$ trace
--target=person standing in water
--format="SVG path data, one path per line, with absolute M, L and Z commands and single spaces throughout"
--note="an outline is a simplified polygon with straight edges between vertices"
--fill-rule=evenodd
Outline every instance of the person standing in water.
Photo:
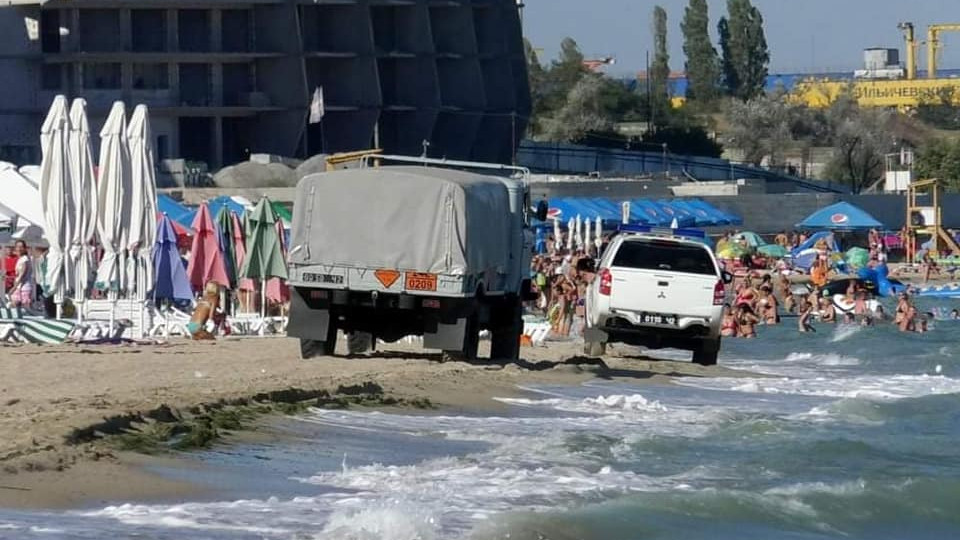
M 721 337 L 737 337 L 739 331 L 739 327 L 736 315 L 731 308 L 730 304 L 726 304 L 724 308 L 721 326 Z
M 811 318 L 814 312 L 814 306 L 810 303 L 804 300 L 799 310 L 798 325 L 798 331 L 802 333 L 813 332 L 817 332 L 811 323 Z

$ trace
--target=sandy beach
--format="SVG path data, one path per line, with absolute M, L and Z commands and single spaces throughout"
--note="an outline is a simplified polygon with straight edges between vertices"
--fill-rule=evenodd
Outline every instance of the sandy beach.
M 498 365 L 481 360 L 473 364 L 439 362 L 440 356 L 397 345 L 368 356 L 300 361 L 296 341 L 284 338 L 231 338 L 212 343 L 180 341 L 154 345 L 103 346 L 67 345 L 58 347 L 10 346 L 0 348 L 4 375 L 0 383 L 0 507 L 67 507 L 107 500 L 173 498 L 193 492 L 196 487 L 157 478 L 142 471 L 145 462 L 176 457 L 176 452 L 157 458 L 117 451 L 99 439 L 72 441 L 78 431 L 90 433 L 107 418 L 146 414 L 167 405 L 174 413 L 225 400 L 249 399 L 261 394 L 292 389 L 333 392 L 340 386 L 373 382 L 382 387 L 384 394 L 402 400 L 428 399 L 435 407 L 446 410 L 495 410 L 502 406 L 491 397 L 517 395 L 525 384 L 577 384 L 594 378 L 617 379 L 639 384 L 666 382 L 676 376 L 717 376 L 743 374 L 718 367 L 706 368 L 686 362 L 651 360 L 625 348 L 616 349 L 602 362 L 582 358 L 574 344 L 553 344 L 545 348 L 525 348 L 520 364 Z

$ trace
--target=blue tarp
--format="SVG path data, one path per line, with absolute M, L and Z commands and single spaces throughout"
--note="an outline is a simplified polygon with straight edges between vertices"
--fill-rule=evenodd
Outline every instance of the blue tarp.
M 711 216 L 718 220 L 717 225 L 742 225 L 743 221 L 741 217 L 718 208 L 700 199 L 691 199 L 685 200 L 683 202 L 695 208 L 699 208 L 705 211 Z
M 879 228 L 883 228 L 883 224 L 863 210 L 849 203 L 840 202 L 818 210 L 797 225 L 798 227 L 816 229 L 851 230 Z
M 704 201 L 696 199 L 655 200 L 645 199 L 630 200 L 630 223 L 635 224 L 643 224 L 657 226 L 670 226 L 675 218 L 679 227 L 704 227 L 733 225 L 743 223 L 739 217 L 720 210 Z M 569 197 L 550 200 L 551 215 L 555 216 L 563 223 L 567 223 L 569 219 L 579 215 L 584 219 L 592 220 L 599 216 L 606 223 L 621 223 L 622 201 L 600 198 L 581 198 Z
M 157 208 L 160 213 L 167 215 L 170 219 L 187 228 L 191 227 L 196 210 L 190 208 L 178 202 L 171 197 L 165 194 L 157 194 Z
M 211 215 L 216 215 L 223 206 L 227 206 L 230 211 L 235 213 L 241 218 L 246 211 L 246 207 L 238 203 L 228 196 L 221 196 L 207 201 L 207 202 Z

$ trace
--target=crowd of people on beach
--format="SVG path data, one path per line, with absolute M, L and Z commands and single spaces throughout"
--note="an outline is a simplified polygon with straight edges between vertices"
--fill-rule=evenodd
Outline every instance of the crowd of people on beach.
M 760 326 L 781 324 L 786 317 L 796 318 L 798 332 L 816 332 L 815 324 L 855 324 L 864 326 L 891 323 L 903 332 L 926 332 L 937 315 L 930 312 L 920 312 L 907 292 L 900 294 L 892 317 L 875 298 L 875 291 L 861 280 L 848 278 L 848 285 L 840 295 L 846 308 L 840 308 L 828 287 L 833 279 L 843 278 L 834 272 L 834 243 L 827 236 L 812 244 L 817 253 L 803 285 L 798 285 L 788 276 L 797 275 L 796 271 L 785 268 L 782 261 L 754 253 L 742 259 L 722 261 L 726 269 L 735 275 L 729 302 L 725 306 L 721 328 L 722 336 L 730 338 L 756 338 Z M 586 291 L 594 277 L 593 265 L 582 263 L 603 252 L 589 247 L 567 250 L 551 237 L 546 243 L 546 252 L 534 257 L 530 273 L 539 296 L 536 302 L 528 306 L 529 310 L 542 316 L 550 323 L 553 337 L 574 338 L 581 335 L 584 324 Z M 867 236 L 867 268 L 874 268 L 887 263 L 891 248 L 901 248 L 876 230 L 870 230 Z M 773 243 L 791 251 L 807 242 L 809 235 L 802 231 L 783 231 L 775 236 Z M 718 239 L 717 252 L 728 242 L 745 243 L 745 239 L 736 231 L 730 231 Z M 938 272 L 934 261 L 928 255 L 920 269 L 926 280 Z M 943 313 L 939 318 L 960 319 L 960 312 L 955 309 L 948 315 Z

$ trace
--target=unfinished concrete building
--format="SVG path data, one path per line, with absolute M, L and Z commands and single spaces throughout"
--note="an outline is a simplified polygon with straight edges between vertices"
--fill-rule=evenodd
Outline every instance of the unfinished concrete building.
M 150 105 L 158 155 L 206 162 L 213 168 L 243 160 L 252 152 L 297 156 L 380 147 L 391 153 L 420 155 L 426 146 L 431 157 L 510 162 L 516 142 L 524 131 L 531 107 L 517 3 L 507 0 L 0 0 L 0 49 L 0 76 L 4 82 L 4 98 L 0 103 L 0 160 L 24 163 L 39 161 L 39 127 L 55 93 L 86 97 L 96 129 L 114 100 Z M 320 124 L 307 123 L 311 96 L 318 86 L 323 88 L 326 115 Z

